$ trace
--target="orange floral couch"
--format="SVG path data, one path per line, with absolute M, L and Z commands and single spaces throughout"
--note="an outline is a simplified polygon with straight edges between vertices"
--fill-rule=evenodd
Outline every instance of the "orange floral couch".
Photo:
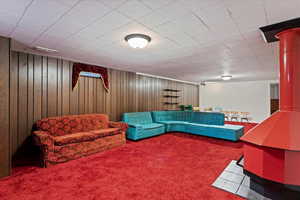
M 86 114 L 82 115 L 72 115 L 66 116 L 45 118 L 37 121 L 36 126 L 37 131 L 33 131 L 33 137 L 36 144 L 40 146 L 42 153 L 43 166 L 47 167 L 51 165 L 68 161 L 99 152 L 119 146 L 126 143 L 125 134 L 128 127 L 126 123 L 120 122 L 110 122 L 108 116 L 104 114 Z

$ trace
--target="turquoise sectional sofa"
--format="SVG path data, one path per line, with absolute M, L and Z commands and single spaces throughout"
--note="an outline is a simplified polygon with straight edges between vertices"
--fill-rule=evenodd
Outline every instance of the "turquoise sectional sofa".
M 129 113 L 124 113 L 123 117 L 123 121 L 129 124 L 129 128 L 127 132 L 127 138 L 134 140 L 137 140 L 161 134 L 165 132 L 181 132 L 212 137 L 224 139 L 233 141 L 237 141 L 243 134 L 244 130 L 243 126 L 224 124 L 224 114 L 220 113 L 197 112 L 189 111 L 155 111 L 151 112 Z
M 137 140 L 150 137 L 152 136 L 159 135 L 165 133 L 165 126 L 162 124 L 153 122 L 152 117 L 150 112 L 134 112 L 132 113 L 125 113 L 124 112 L 122 121 L 126 122 L 127 123 L 129 127 L 127 130 L 126 134 L 127 138 L 131 139 L 132 140 Z

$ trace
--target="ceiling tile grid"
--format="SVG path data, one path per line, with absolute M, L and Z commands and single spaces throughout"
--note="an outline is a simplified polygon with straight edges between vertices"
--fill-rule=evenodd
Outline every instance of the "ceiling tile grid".
M 144 72 L 197 82 L 205 80 L 218 80 L 222 74 L 230 74 L 237 80 L 249 80 L 272 79 L 277 78 L 278 70 L 278 49 L 277 44 L 265 44 L 257 28 L 261 26 L 293 18 L 299 17 L 300 0 L 281 1 L 267 0 L 169 0 L 43 0 L 2 0 L 0 10 L 0 35 L 10 37 L 19 42 L 30 47 L 41 46 L 57 49 L 59 56 L 71 59 L 94 64 L 137 72 Z M 151 43 L 144 49 L 131 49 L 123 38 L 130 33 L 142 33 L 150 35 L 152 39 Z

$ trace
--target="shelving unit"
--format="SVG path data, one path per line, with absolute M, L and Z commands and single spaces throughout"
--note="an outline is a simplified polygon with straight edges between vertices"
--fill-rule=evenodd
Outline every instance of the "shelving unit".
M 179 100 L 180 96 L 177 94 L 182 91 L 179 91 L 181 90 L 167 88 L 167 89 L 162 90 L 164 91 L 163 98 L 164 98 L 164 102 L 163 102 L 166 107 L 166 110 L 176 110 L 177 106 L 178 105 L 180 104 Z

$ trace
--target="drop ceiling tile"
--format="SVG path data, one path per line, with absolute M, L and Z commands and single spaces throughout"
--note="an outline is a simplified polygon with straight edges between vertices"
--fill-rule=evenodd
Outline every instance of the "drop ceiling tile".
M 225 24 L 225 25 L 233 23 L 232 18 L 231 18 L 227 9 L 227 8 L 222 5 L 218 5 L 214 7 L 210 7 L 203 9 L 197 9 L 194 11 L 209 27 L 215 25 Z
M 99 2 L 95 0 L 91 0 L 87 1 L 82 1 L 78 4 L 60 20 L 64 23 L 76 23 L 82 25 L 87 25 L 98 19 L 99 19 L 108 13 L 111 9 L 107 7 Z M 84 13 L 84 15 L 81 14 Z
M 49 30 L 47 32 L 48 35 L 61 37 L 66 38 L 71 35 L 79 31 L 88 25 L 94 22 L 102 17 L 110 11 L 111 10 L 99 2 L 97 1 L 83 1 L 78 4 L 69 12 L 57 23 Z M 81 13 L 85 13 L 84 17 Z
M 28 40 L 34 38 L 33 42 L 36 39 L 38 39 L 39 35 L 43 33 L 48 27 L 52 25 L 65 13 L 70 9 L 70 7 L 66 5 L 62 4 L 57 1 L 51 1 L 35 0 L 28 9 L 27 11 L 18 25 L 18 27 L 13 34 L 14 36 L 18 35 L 18 38 L 22 37 L 23 32 L 15 32 L 18 31 L 23 30 L 27 33 L 24 33 L 24 37 L 29 39 L 24 42 L 28 42 Z M 36 20 L 41 18 L 42 15 L 42 20 Z M 31 36 L 30 32 L 32 32 Z
M 128 1 L 129 0 L 97 0 L 100 2 L 104 4 L 113 9 L 115 9 L 119 7 Z
M 242 2 L 234 4 L 227 5 L 227 7 L 230 13 L 234 20 L 238 25 L 241 31 L 259 30 L 258 29 L 258 27 L 262 26 L 267 25 L 268 22 L 266 12 L 265 14 L 264 6 L 261 1 L 250 1 L 248 2 Z M 251 14 L 255 12 L 255 15 Z
M 149 0 L 151 1 L 147 0 L 140 0 L 143 4 L 152 9 L 155 10 L 162 7 L 172 3 L 176 1 L 177 0 Z
M 15 26 L 10 24 L 8 24 L 5 22 L 0 21 L 0 35 L 5 37 L 9 37 L 9 35 L 13 30 Z
M 0 11 L 0 26 L 4 26 L 1 28 L 0 34 L 5 35 L 10 34 L 12 32 L 16 25 L 20 17 L 17 13 L 10 12 L 6 12 Z
M 221 0 L 200 0 L 202 1 L 196 0 L 180 0 L 179 2 L 185 7 L 191 10 L 196 10 L 208 8 L 215 7 L 221 5 L 223 5 L 223 1 Z
M 51 35 L 43 34 L 43 36 L 39 38 L 40 39 L 36 41 L 31 45 L 34 46 L 40 46 L 48 48 L 55 49 L 61 44 L 64 38 L 60 36 L 59 38 L 59 36 L 55 36 Z
M 84 0 L 50 0 L 53 1 L 63 6 L 70 7 L 74 6 L 76 4 L 80 1 L 86 1 Z M 95 0 L 89 0 L 87 1 L 91 1 L 91 2 Z
M 203 44 L 207 44 L 216 43 L 216 41 L 219 41 L 216 35 L 211 31 L 205 31 L 200 34 L 196 34 L 192 32 L 187 33 L 190 34 L 193 38 L 195 40 L 199 43 L 199 47 L 203 48 L 202 47 Z
M 1 1 L 0 13 L 1 12 L 7 12 L 14 13 L 20 15 L 25 10 L 26 6 L 27 6 L 33 1 L 31 0 L 11 0 L 7 1 Z
M 180 27 L 181 30 L 187 33 L 195 33 L 200 34 L 205 31 L 209 30 L 208 27 L 206 27 L 204 23 L 205 23 L 200 17 L 194 14 L 190 13 L 189 13 L 182 17 L 176 18 L 172 21 L 174 22 L 175 26 Z
M 32 29 L 24 29 L 20 27 L 17 27 L 13 33 L 9 36 L 16 40 L 20 42 L 31 46 L 31 43 L 39 36 L 40 32 L 40 30 Z
M 175 21 L 170 21 L 172 22 L 165 23 L 161 25 L 155 27 L 153 30 L 166 38 L 170 39 L 176 43 L 181 46 L 187 46 L 196 45 L 196 41 L 188 34 L 185 31 L 189 32 L 189 30 L 185 30 L 181 25 L 183 24 L 178 23 Z
M 162 16 L 168 19 L 169 21 L 175 19 L 175 18 L 179 18 L 188 14 L 191 12 L 180 4 L 181 3 L 177 1 L 169 5 L 164 6 L 158 10 L 158 13 Z
M 157 12 L 153 12 L 148 15 L 145 16 L 138 19 L 136 20 L 139 22 L 143 24 L 148 27 L 152 28 L 156 26 L 160 25 L 169 21 L 169 18 L 165 16 L 165 15 L 160 12 L 156 11 Z
M 49 30 L 44 34 L 55 37 L 62 37 L 60 38 L 65 39 L 74 34 L 78 32 L 85 27 L 84 26 L 78 23 L 73 22 L 69 23 L 65 23 L 64 21 L 61 21 L 56 24 Z M 42 35 L 41 37 L 43 37 Z
M 300 1 L 296 0 L 289 0 L 288 3 L 285 1 L 278 1 L 275 5 L 274 1 L 270 0 L 265 0 L 265 7 L 267 15 L 269 19 L 269 23 L 271 24 L 280 22 L 291 19 L 299 17 L 299 13 Z
M 139 1 L 135 0 L 129 0 L 120 7 L 118 9 L 119 12 L 131 18 L 136 19 L 137 19 L 146 15 L 152 12 L 153 10 L 149 8 L 143 4 Z
M 99 20 L 90 25 L 86 28 L 80 31 L 78 34 L 80 37 L 88 39 L 94 39 L 101 36 L 111 32 L 113 30 L 122 27 L 132 21 L 126 17 L 122 15 L 117 12 L 113 11 L 114 12 L 109 13 Z

